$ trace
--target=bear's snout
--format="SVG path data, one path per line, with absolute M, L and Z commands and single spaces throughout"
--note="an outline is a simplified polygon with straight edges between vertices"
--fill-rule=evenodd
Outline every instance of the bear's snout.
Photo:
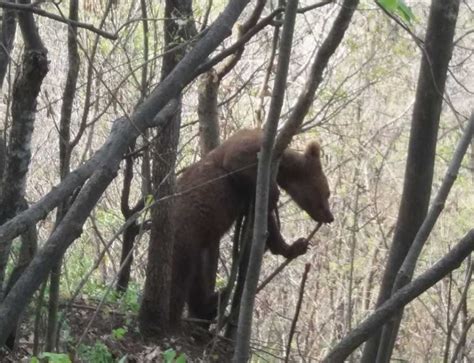
M 334 221 L 334 217 L 332 213 L 330 212 L 332 211 L 326 210 L 325 213 L 325 221 L 324 219 L 323 223 L 332 223 Z

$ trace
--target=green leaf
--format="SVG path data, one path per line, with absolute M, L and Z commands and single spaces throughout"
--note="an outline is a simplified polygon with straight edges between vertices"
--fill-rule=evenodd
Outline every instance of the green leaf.
M 48 359 L 48 362 L 55 363 L 71 363 L 71 361 L 68 355 L 63 353 L 58 353 L 44 352 L 39 355 L 39 358 L 43 359 L 46 358 Z
M 115 329 L 112 330 L 112 335 L 116 340 L 120 340 L 123 339 L 125 334 L 126 334 L 127 330 L 126 328 L 122 327 Z
M 175 363 L 185 363 L 187 362 L 186 355 L 184 354 L 180 354 L 178 358 L 176 358 Z
M 35 356 L 33 356 L 32 358 L 31 356 L 30 363 L 40 363 L 39 359 Z
M 145 199 L 145 207 L 150 207 L 154 202 L 154 198 L 153 194 L 148 194 Z
M 163 357 L 166 363 L 170 363 L 173 362 L 173 361 L 176 356 L 176 352 L 174 349 L 170 348 L 168 349 L 162 353 L 163 355 Z
M 398 6 L 398 0 L 379 0 L 378 3 L 386 10 L 392 13 L 394 13 L 396 10 Z
M 404 0 L 377 0 L 378 4 L 384 8 L 385 10 L 393 15 L 397 15 L 401 17 L 407 23 L 411 24 L 415 17 L 410 7 L 406 4 Z
M 403 0 L 399 0 L 399 3 L 398 10 L 401 16 L 409 23 L 411 23 L 415 18 L 415 17 L 410 7 L 405 4 Z

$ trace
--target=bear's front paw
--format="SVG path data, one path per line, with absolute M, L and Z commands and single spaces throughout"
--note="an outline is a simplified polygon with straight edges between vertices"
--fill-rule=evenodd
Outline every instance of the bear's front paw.
M 309 241 L 305 238 L 299 238 L 291 245 L 289 258 L 295 258 L 306 253 L 308 250 L 309 245 Z

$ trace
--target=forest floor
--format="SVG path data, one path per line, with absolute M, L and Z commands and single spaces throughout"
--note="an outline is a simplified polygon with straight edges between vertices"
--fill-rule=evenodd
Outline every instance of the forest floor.
M 210 336 L 210 333 L 205 339 L 201 334 L 197 340 L 195 336 L 183 336 L 167 338 L 146 338 L 139 333 L 136 315 L 123 313 L 114 309 L 113 305 L 105 304 L 97 311 L 97 304 L 85 301 L 81 301 L 74 304 L 67 314 L 61 339 L 64 343 L 60 347 L 63 353 L 56 356 L 50 355 L 50 362 L 67 363 L 66 353 L 72 362 L 99 362 L 103 363 L 116 362 L 122 363 L 131 362 L 176 362 L 180 363 L 199 362 L 230 362 L 232 352 L 229 344 Z M 39 362 L 33 359 L 33 326 L 23 326 L 16 348 L 13 352 L 0 351 L 0 363 L 21 362 Z M 185 327 L 184 331 L 191 331 Z

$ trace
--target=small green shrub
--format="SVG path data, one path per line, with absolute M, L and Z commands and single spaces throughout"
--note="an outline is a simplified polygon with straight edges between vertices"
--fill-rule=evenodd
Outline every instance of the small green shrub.
M 113 363 L 114 361 L 113 357 L 106 345 L 98 341 L 94 346 L 83 345 L 83 344 L 79 346 L 77 353 L 80 359 L 86 362 L 103 363 Z

